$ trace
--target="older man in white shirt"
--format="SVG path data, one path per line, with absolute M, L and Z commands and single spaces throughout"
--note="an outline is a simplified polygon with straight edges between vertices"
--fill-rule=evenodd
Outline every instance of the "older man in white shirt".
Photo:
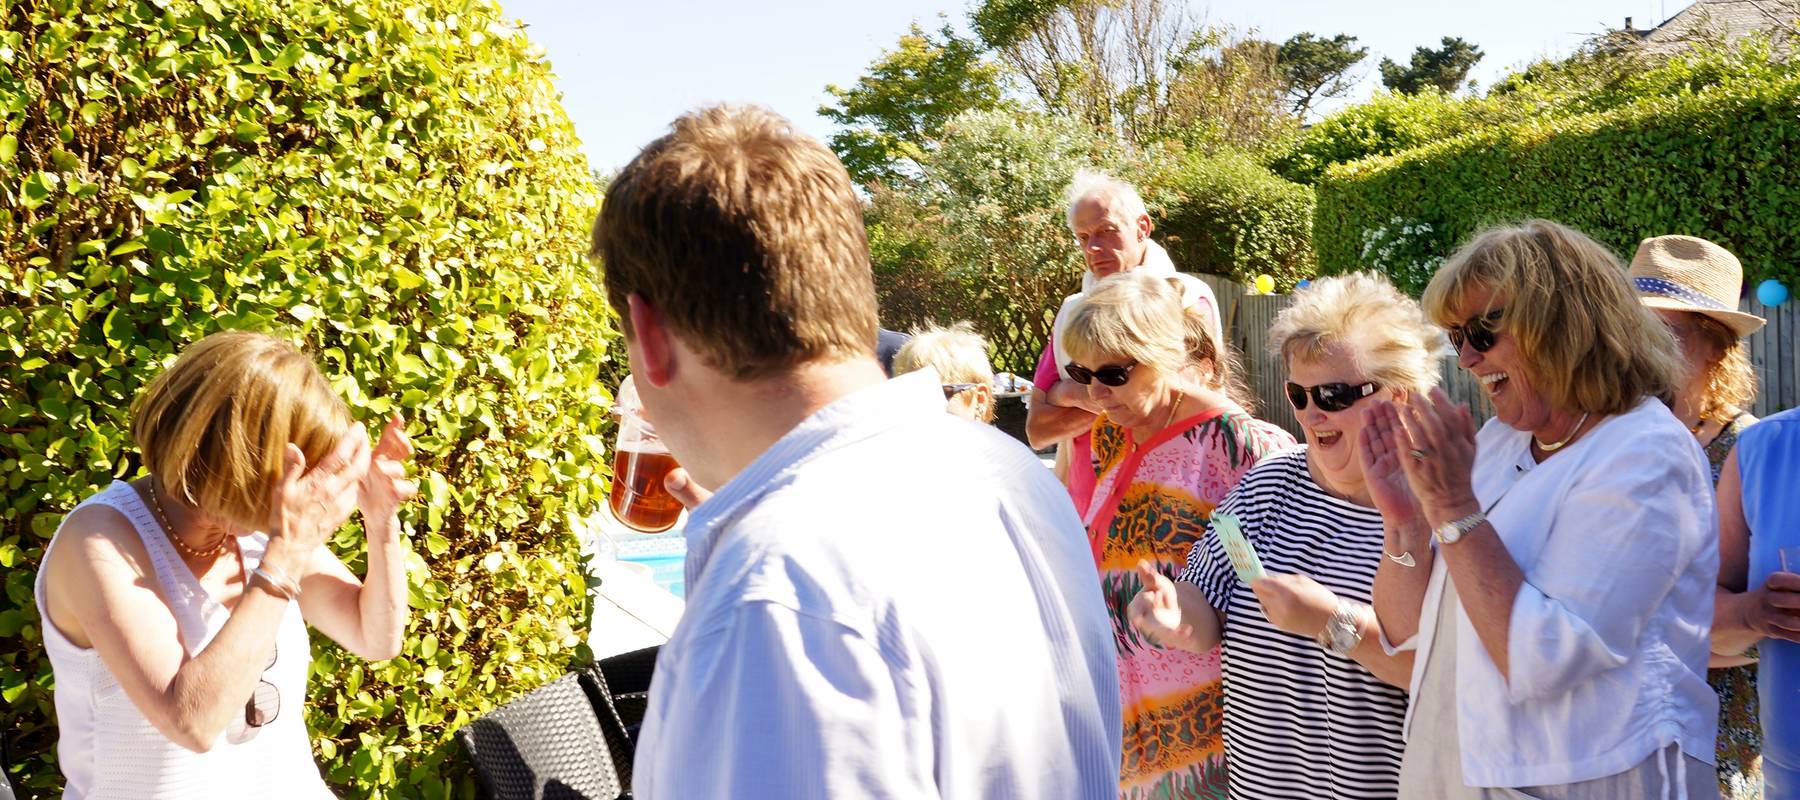
M 828 150 L 766 109 L 712 107 L 682 117 L 614 180 L 594 232 L 594 254 L 605 264 L 608 295 L 625 323 L 628 354 L 642 402 L 684 470 L 670 480 L 678 494 L 705 497 L 695 486 L 719 487 L 688 519 L 688 609 L 660 657 L 635 765 L 634 790 L 638 798 L 962 797 L 1095 798 L 1116 796 L 1120 754 L 1120 709 L 1110 627 L 1082 529 L 1060 485 L 1026 450 L 992 429 L 944 415 L 942 390 L 929 370 L 885 382 L 873 352 L 878 324 L 860 208 L 845 171 Z

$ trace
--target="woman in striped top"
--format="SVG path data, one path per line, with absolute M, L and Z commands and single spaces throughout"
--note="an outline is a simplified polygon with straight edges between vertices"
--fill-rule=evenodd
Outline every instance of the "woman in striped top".
M 1386 549 L 1387 531 L 1421 523 L 1413 519 L 1384 519 L 1372 497 L 1404 488 L 1393 460 L 1376 464 L 1360 438 L 1365 398 L 1391 399 L 1429 391 L 1438 381 L 1438 332 L 1426 322 L 1419 307 L 1381 278 L 1361 274 L 1315 281 L 1277 319 L 1269 336 L 1271 353 L 1283 359 L 1289 371 L 1287 390 L 1306 438 L 1306 447 L 1267 458 L 1247 473 L 1218 509 L 1236 516 L 1269 575 L 1248 588 L 1237 577 L 1217 536 L 1208 535 L 1193 548 L 1178 582 L 1145 571 L 1146 588 L 1132 603 L 1131 616 L 1138 629 L 1163 644 L 1201 652 L 1223 640 L 1226 754 L 1233 798 L 1389 798 L 1395 796 L 1403 746 L 1402 735 L 1410 657 L 1384 655 L 1370 603 L 1377 570 L 1408 570 L 1415 559 Z

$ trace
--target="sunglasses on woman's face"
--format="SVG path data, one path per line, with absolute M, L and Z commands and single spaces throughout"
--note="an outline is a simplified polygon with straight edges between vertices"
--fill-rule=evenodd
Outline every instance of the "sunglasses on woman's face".
M 1447 329 L 1448 339 L 1459 353 L 1462 349 L 1465 341 L 1478 352 L 1487 352 L 1496 344 L 1498 331 L 1496 325 L 1503 313 L 1503 309 L 1496 309 L 1485 314 L 1472 317 L 1461 325 L 1451 326 Z
M 1377 383 L 1370 382 L 1354 385 L 1346 383 L 1330 383 L 1307 387 L 1289 381 L 1285 386 L 1288 397 L 1296 410 L 1303 410 L 1308 406 L 1308 395 L 1321 411 L 1336 412 L 1349 408 L 1361 399 L 1379 391 L 1380 387 Z
M 1121 387 L 1128 382 L 1133 369 L 1138 365 L 1134 360 L 1122 365 L 1110 365 L 1093 369 L 1071 362 L 1065 368 L 1070 379 L 1081 385 L 1087 385 L 1096 380 L 1109 387 Z
M 942 384 L 943 393 L 946 400 L 950 399 L 962 392 L 974 388 L 980 384 L 973 383 L 956 383 L 954 384 Z

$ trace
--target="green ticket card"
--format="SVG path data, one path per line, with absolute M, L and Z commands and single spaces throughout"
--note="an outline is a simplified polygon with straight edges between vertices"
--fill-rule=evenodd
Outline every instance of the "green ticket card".
M 1265 576 L 1265 572 L 1255 551 L 1243 533 L 1235 516 L 1224 513 L 1214 513 L 1211 518 L 1212 529 L 1219 538 L 1239 578 L 1247 585 Z

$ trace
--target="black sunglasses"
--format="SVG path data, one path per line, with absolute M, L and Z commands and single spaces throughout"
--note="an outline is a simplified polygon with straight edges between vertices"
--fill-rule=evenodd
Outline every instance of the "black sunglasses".
M 1081 385 L 1088 385 L 1096 379 L 1102 384 L 1111 387 L 1121 387 L 1129 381 L 1130 373 L 1138 364 L 1134 361 L 1121 365 L 1111 365 L 1093 369 L 1072 362 L 1067 365 L 1065 369 L 1070 379 Z
M 942 387 L 945 399 L 947 400 L 964 391 L 974 388 L 980 384 L 973 383 L 956 383 L 954 384 L 943 384 Z
M 1380 390 L 1380 385 L 1371 381 L 1356 385 L 1344 383 L 1330 383 L 1307 387 L 1289 381 L 1285 386 L 1288 397 L 1296 410 L 1303 410 L 1307 407 L 1309 395 L 1321 410 L 1329 412 L 1341 411 L 1350 407 L 1363 398 L 1371 395 Z
M 1455 350 L 1461 351 L 1465 341 L 1478 352 L 1487 352 L 1496 344 L 1498 331 L 1496 325 L 1503 313 L 1503 309 L 1496 309 L 1485 314 L 1472 317 L 1461 325 L 1447 327 L 1447 335 Z

